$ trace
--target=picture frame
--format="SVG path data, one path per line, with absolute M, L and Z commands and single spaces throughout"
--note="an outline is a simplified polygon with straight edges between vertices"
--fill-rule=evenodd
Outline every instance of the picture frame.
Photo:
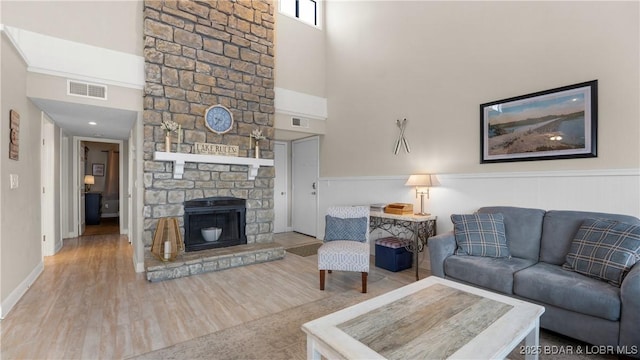
M 488 163 L 581 158 L 597 157 L 597 80 L 585 82 L 491 102 L 480 104 L 480 131 L 481 163 Z
M 92 166 L 92 175 L 97 176 L 104 176 L 104 166 L 106 165 L 99 163 L 93 163 Z

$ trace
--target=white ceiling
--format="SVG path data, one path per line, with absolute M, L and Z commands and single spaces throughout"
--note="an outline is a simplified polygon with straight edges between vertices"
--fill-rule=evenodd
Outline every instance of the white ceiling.
M 62 129 L 69 135 L 74 136 L 94 137 L 119 140 L 127 140 L 129 137 L 129 133 L 137 118 L 137 112 L 125 110 L 81 104 L 46 99 L 34 98 L 30 99 L 43 111 Z M 92 120 L 97 125 L 89 125 Z

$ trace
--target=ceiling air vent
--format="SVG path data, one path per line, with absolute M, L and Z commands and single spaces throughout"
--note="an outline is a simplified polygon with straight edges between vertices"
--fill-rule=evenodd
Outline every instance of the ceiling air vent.
M 107 87 L 104 85 L 100 85 L 82 82 L 76 81 L 68 80 L 68 90 L 67 94 L 70 95 L 103 100 L 107 100 Z
M 294 127 L 298 127 L 307 128 L 309 127 L 309 123 L 308 119 L 304 119 L 295 117 L 292 117 L 291 120 L 291 126 Z

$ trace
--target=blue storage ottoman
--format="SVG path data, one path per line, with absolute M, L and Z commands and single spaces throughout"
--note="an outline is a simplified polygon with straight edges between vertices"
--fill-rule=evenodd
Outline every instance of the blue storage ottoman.
M 406 250 L 405 246 L 409 240 L 405 239 L 401 239 L 394 237 L 379 238 L 375 242 L 375 266 L 394 272 L 404 270 L 412 267 L 412 253 Z

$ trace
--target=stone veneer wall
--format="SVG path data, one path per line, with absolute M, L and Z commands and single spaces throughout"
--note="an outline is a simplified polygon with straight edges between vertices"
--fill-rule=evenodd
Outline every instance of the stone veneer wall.
M 273 242 L 273 180 L 275 172 L 273 167 L 261 167 L 255 180 L 248 181 L 248 166 L 196 163 L 186 163 L 183 179 L 177 180 L 172 177 L 172 163 L 153 160 L 153 151 L 164 151 L 164 133 L 160 126 L 162 120 L 169 119 L 181 124 L 184 134 L 184 140 L 179 152 L 193 153 L 193 143 L 200 142 L 239 145 L 241 156 L 250 156 L 249 135 L 253 129 L 260 128 L 268 139 L 260 141 L 262 158 L 273 158 L 272 142 L 274 131 L 274 2 L 266 0 L 174 1 L 144 0 L 144 49 L 146 82 L 144 104 L 144 154 L 145 216 L 144 243 L 150 247 L 158 219 L 164 217 L 178 217 L 183 227 L 184 201 L 210 196 L 230 196 L 247 199 L 247 240 L 249 244 Z M 208 130 L 204 123 L 204 112 L 210 105 L 221 104 L 233 111 L 234 127 L 227 134 L 219 135 Z M 177 146 L 174 137 L 173 152 Z

